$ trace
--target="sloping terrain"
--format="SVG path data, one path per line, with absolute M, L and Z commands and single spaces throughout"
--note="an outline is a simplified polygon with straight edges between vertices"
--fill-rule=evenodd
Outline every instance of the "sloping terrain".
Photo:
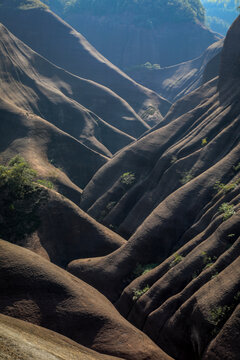
M 223 45 L 223 38 L 215 43 L 208 47 L 202 55 L 196 59 L 168 67 L 164 68 L 154 68 L 154 66 L 141 66 L 130 68 L 127 72 L 128 74 L 141 84 L 150 88 L 173 103 L 184 96 L 193 91 L 204 83 L 217 76 L 219 71 L 220 55 Z M 213 70 L 208 77 L 204 76 L 205 68 L 214 58 L 215 60 Z
M 113 1 L 99 0 L 95 2 L 91 0 L 67 2 L 56 0 L 52 0 L 47 4 L 77 30 L 84 35 L 91 44 L 102 54 L 114 64 L 124 70 L 129 67 L 147 63 L 158 64 L 162 67 L 169 66 L 193 59 L 201 55 L 206 48 L 213 43 L 222 37 L 218 34 L 213 32 L 204 25 L 204 9 L 200 0 L 174 0 L 170 2 L 165 0 L 156 0 L 151 2 L 147 0 L 137 1 L 130 0 L 126 1 L 117 0 Z
M 68 270 L 97 289 L 110 299 L 127 319 L 149 335 L 160 347 L 177 360 L 210 359 L 238 359 L 240 348 L 235 336 L 239 331 L 240 269 L 239 265 L 240 213 L 240 148 L 239 61 L 240 47 L 236 46 L 240 30 L 240 17 L 230 28 L 223 47 L 219 76 L 177 102 L 162 123 L 141 139 L 121 152 L 106 165 L 101 168 L 83 191 L 82 207 L 97 218 L 129 237 L 128 243 L 105 257 L 75 260 L 69 264 Z
M 1 39 L 1 57 L 0 70 L 1 86 L 0 88 L 1 98 L 18 106 L 25 110 L 40 116 L 60 129 L 68 133 L 89 147 L 107 156 L 109 156 L 131 142 L 134 139 L 123 132 L 129 133 L 136 137 L 149 128 L 144 123 L 124 101 L 107 89 L 99 85 L 89 81 L 78 78 L 56 67 L 38 55 L 10 33 L 2 24 L 0 27 Z M 88 106 L 96 111 L 96 115 L 90 111 L 84 106 Z M 103 120 L 97 115 L 102 115 Z
M 82 35 L 49 10 L 39 7 L 29 6 L 30 0 L 25 0 L 21 3 L 26 5 L 21 6 L 13 0 L 6 1 L 2 0 L 0 2 L 1 7 L 0 20 L 11 32 L 25 43 L 32 49 L 53 63 L 74 74 L 83 78 L 96 82 L 109 88 L 128 103 L 132 109 L 147 122 L 152 125 L 160 121 L 162 117 L 161 115 L 165 115 L 170 106 L 169 102 L 162 98 L 152 91 L 138 84 L 112 64 L 92 47 Z M 146 111 L 150 106 L 155 108 L 155 114 L 150 116 Z M 103 107 L 108 106 L 104 102 Z
M 61 358 L 63 360 L 73 360 L 77 359 L 92 360 L 116 360 L 121 358 L 104 355 L 90 350 L 63 336 L 54 332 L 26 322 L 0 314 L 0 347 L 1 359 L 4 360 L 8 359 L 15 360 L 23 359 L 28 360 L 36 359 L 41 360 L 57 360 Z
M 68 337 L 82 345 L 105 354 L 131 360 L 145 360 L 149 359 L 166 360 L 171 358 L 165 354 L 145 335 L 135 328 L 121 316 L 110 302 L 93 288 L 60 268 L 28 250 L 1 240 L 0 245 L 0 267 L 1 271 L 0 286 L 1 290 L 0 307 L 1 313 L 10 316 L 21 319 L 57 332 Z

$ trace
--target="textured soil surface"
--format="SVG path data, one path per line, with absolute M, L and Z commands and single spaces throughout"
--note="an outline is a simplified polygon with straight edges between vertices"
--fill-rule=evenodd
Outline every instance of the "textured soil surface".
M 78 359 L 91 360 L 116 360 L 121 358 L 104 355 L 90 350 L 63 336 L 47 329 L 10 317 L 0 314 L 0 345 L 1 359 L 23 360 L 30 360 L 34 359 L 45 360 L 56 360 L 60 359 L 67 360 L 74 360 Z
M 240 90 L 240 17 L 233 23 L 224 42 L 217 42 L 196 59 L 171 68 L 159 70 L 170 83 L 163 88 L 174 103 L 171 107 L 168 101 L 134 81 L 103 57 L 75 30 L 49 10 L 39 8 L 27 10 L 11 8 L 4 3 L 0 16 L 0 52 L 0 257 L 0 359 L 7 360 L 107 359 L 144 360 L 239 360 L 240 308 Z M 19 154 L 24 158 L 15 167 L 8 161 Z
M 69 264 L 68 270 L 95 287 L 108 297 L 128 320 L 148 334 L 161 348 L 177 359 L 216 358 L 221 351 L 221 339 L 226 336 L 228 344 L 234 343 L 233 347 L 224 347 L 225 359 L 236 358 L 235 327 L 239 330 L 238 305 L 240 296 L 239 291 L 239 250 L 240 222 L 239 165 L 240 153 L 239 88 L 236 80 L 239 63 L 238 49 L 234 46 L 240 26 L 238 18 L 230 29 L 223 49 L 219 76 L 177 102 L 170 110 L 162 123 L 137 142 L 125 149 L 99 170 L 84 190 L 81 206 L 91 214 L 126 237 L 130 237 L 127 243 L 108 256 L 85 260 L 76 260 Z M 134 174 L 134 180 L 127 187 L 124 181 L 124 175 L 127 171 Z M 115 205 L 101 218 L 102 212 L 112 201 Z M 111 288 L 105 285 L 110 282 L 114 284 Z

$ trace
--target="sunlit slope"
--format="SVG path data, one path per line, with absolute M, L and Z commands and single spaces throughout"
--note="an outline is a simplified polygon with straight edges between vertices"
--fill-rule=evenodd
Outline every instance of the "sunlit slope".
M 17 6 L 13 0 L 9 0 L 6 5 L 6 2 L 2 3 L 0 17 L 0 21 L 15 35 L 23 41 L 34 50 L 55 64 L 74 74 L 87 79 L 92 80 L 107 87 L 113 91 L 128 103 L 138 115 L 151 125 L 159 122 L 162 118 L 161 114 L 165 115 L 170 105 L 166 100 L 162 98 L 152 91 L 141 86 L 131 79 L 112 64 L 91 46 L 83 36 L 62 20 L 50 11 L 42 8 L 36 8 Z M 151 105 L 155 110 L 153 115 L 149 116 L 147 110 Z M 26 5 L 30 2 L 26 0 L 24 3 Z

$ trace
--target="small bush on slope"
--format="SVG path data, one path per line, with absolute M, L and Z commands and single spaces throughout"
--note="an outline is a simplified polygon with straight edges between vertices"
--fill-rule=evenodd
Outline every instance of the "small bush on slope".
M 47 197 L 47 193 L 43 188 L 39 186 L 38 182 L 44 185 L 48 184 L 51 188 L 53 187 L 52 183 L 37 179 L 37 174 L 22 157 L 17 156 L 10 160 L 7 166 L 0 165 L 0 237 L 11 242 L 18 242 L 28 234 L 30 234 L 38 228 L 40 220 L 37 215 L 37 211 L 41 203 Z

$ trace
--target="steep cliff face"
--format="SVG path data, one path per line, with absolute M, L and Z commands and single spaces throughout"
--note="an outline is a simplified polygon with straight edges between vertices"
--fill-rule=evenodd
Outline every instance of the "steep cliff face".
M 84 260 L 76 260 L 69 264 L 68 269 L 74 274 L 94 286 L 114 302 L 121 313 L 136 326 L 143 330 L 162 348 L 177 360 L 198 358 L 203 359 L 218 359 L 219 354 L 223 351 L 227 359 L 237 359 L 240 345 L 235 342 L 235 331 L 239 326 L 239 295 L 240 177 L 240 119 L 238 70 L 240 66 L 236 39 L 239 33 L 240 19 L 238 18 L 229 30 L 222 53 L 219 77 L 207 83 L 175 104 L 161 125 L 144 137 L 118 154 L 114 159 L 100 169 L 84 191 L 82 206 L 96 217 L 104 215 L 100 220 L 130 237 L 127 243 L 108 256 Z M 222 349 L 226 342 L 234 345 Z M 114 285 L 110 288 L 106 285 L 110 283 Z M 113 206 L 107 208 L 107 203 Z

